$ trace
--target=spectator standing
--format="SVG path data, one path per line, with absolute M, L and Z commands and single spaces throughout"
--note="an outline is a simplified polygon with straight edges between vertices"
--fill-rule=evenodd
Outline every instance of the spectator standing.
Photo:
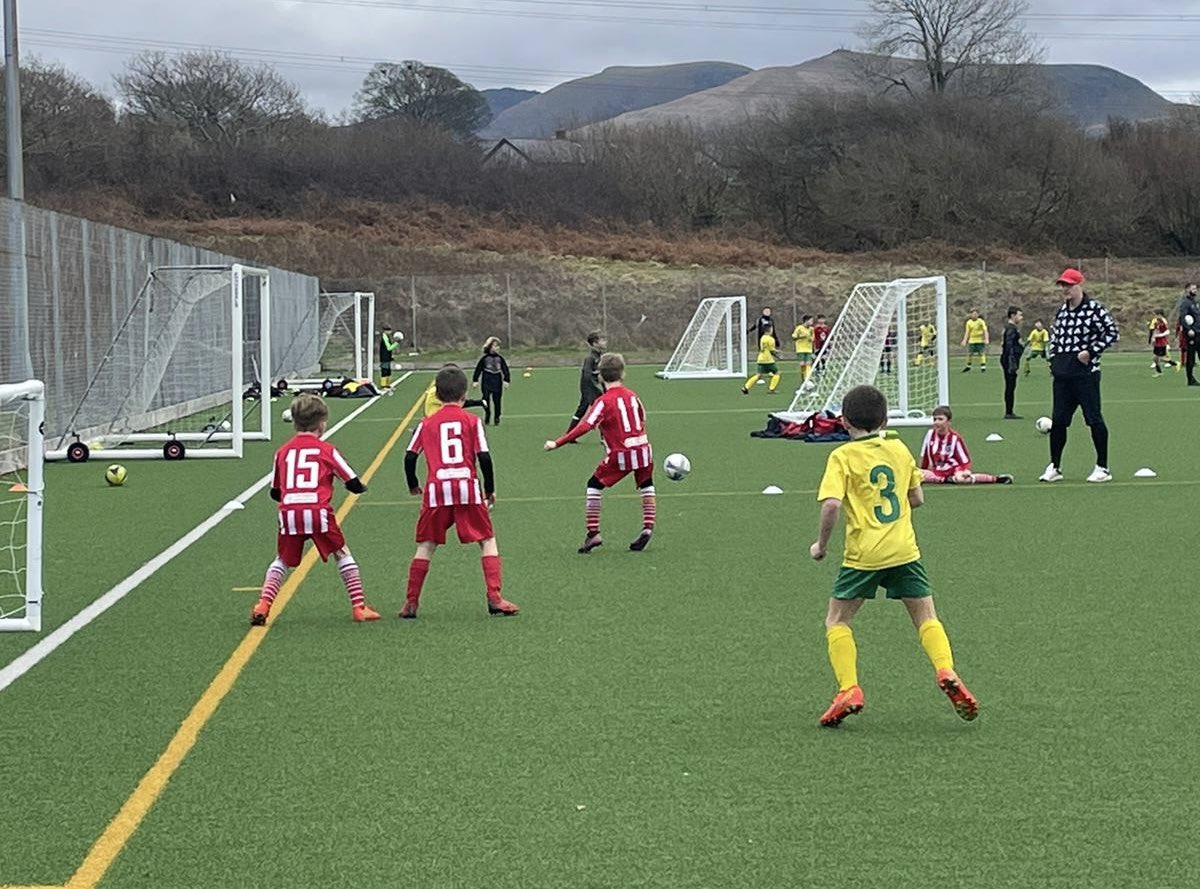
M 1015 306 L 1009 306 L 1007 313 L 1007 321 L 1002 341 L 1001 364 L 1005 381 L 1004 396 L 1005 410 L 1004 419 L 1022 419 L 1014 413 L 1015 392 L 1024 346 L 1021 340 L 1019 325 L 1023 319 L 1022 309 Z
M 1195 376 L 1196 351 L 1200 343 L 1200 306 L 1197 300 L 1197 284 L 1188 283 L 1178 307 L 1178 315 L 1180 330 L 1180 346 L 1186 345 L 1186 358 L 1180 357 L 1184 360 L 1188 386 L 1200 385 Z

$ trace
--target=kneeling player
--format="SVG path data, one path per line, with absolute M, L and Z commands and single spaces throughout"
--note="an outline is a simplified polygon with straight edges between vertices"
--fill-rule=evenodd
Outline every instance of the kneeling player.
M 323 562 L 333 555 L 352 606 L 352 618 L 357 622 L 377 620 L 380 615 L 365 601 L 359 569 L 346 544 L 331 505 L 334 477 L 340 478 L 351 493 L 360 494 L 366 491 L 364 484 L 334 446 L 320 438 L 326 428 L 328 410 L 323 400 L 315 394 L 303 394 L 292 400 L 291 411 L 296 434 L 276 452 L 270 497 L 279 502 L 278 519 L 277 556 L 267 569 L 259 600 L 253 607 L 250 620 L 252 626 L 264 626 L 288 569 L 300 565 L 305 542 L 311 538 Z
M 588 481 L 586 490 L 585 539 L 578 551 L 585 554 L 602 545 L 600 530 L 600 516 L 603 490 L 615 484 L 631 473 L 641 493 L 643 517 L 643 530 L 629 546 L 632 551 L 642 551 L 649 543 L 655 526 L 656 512 L 652 449 L 645 431 L 645 411 L 637 394 L 624 386 L 625 361 L 619 353 L 608 353 L 601 356 L 598 366 L 600 379 L 605 391 L 591 406 L 584 417 L 567 433 L 554 441 L 547 441 L 543 447 L 549 451 L 574 441 L 598 426 L 606 451 L 606 456 Z
M 935 408 L 932 417 L 932 427 L 926 435 L 921 449 L 920 468 L 923 482 L 935 484 L 1011 484 L 1014 478 L 1007 474 L 992 475 L 974 472 L 971 467 L 971 457 L 960 434 L 951 427 L 952 411 L 945 405 Z
M 423 497 L 415 535 L 418 547 L 410 566 L 405 604 L 399 614 L 400 618 L 416 618 L 421 593 L 435 548 L 445 543 L 448 530 L 456 526 L 460 542 L 480 544 L 488 610 L 490 614 L 511 615 L 518 613 L 518 606 L 501 597 L 501 561 L 489 511 L 495 500 L 493 466 L 483 426 L 478 417 L 466 412 L 464 404 L 468 383 L 465 373 L 458 366 L 448 365 L 440 370 L 435 380 L 436 396 L 444 406 L 418 424 L 405 455 L 405 472 L 410 494 Z M 418 456 L 424 453 L 427 471 L 425 488 L 421 487 L 416 471 Z M 476 462 L 483 477 L 482 490 L 476 472 Z

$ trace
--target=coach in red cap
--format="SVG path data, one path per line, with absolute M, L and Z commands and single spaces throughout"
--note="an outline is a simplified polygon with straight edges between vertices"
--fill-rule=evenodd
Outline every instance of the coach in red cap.
M 1053 377 L 1053 406 L 1050 436 L 1050 463 L 1039 479 L 1045 483 L 1062 480 L 1061 461 L 1067 438 L 1067 432 L 1077 408 L 1082 409 L 1084 420 L 1091 432 L 1096 454 L 1096 465 L 1086 480 L 1090 482 L 1105 482 L 1111 479 L 1108 464 L 1108 430 L 1101 412 L 1100 377 L 1100 357 L 1119 337 L 1117 325 L 1105 307 L 1088 296 L 1083 289 L 1085 278 L 1079 270 L 1067 267 L 1055 282 L 1064 290 L 1064 302 L 1057 312 L 1050 334 L 1051 370 Z

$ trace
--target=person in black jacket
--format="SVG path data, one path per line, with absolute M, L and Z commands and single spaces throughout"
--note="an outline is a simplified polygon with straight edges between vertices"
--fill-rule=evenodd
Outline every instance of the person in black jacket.
M 511 379 L 509 368 L 506 361 L 499 351 L 500 338 L 492 336 L 485 341 L 482 355 L 475 368 L 473 376 L 473 385 L 479 387 L 482 376 L 482 392 L 484 405 L 486 411 L 490 400 L 490 417 L 493 425 L 499 426 L 501 417 L 501 406 L 503 391 L 509 386 Z
M 1002 341 L 1001 364 L 1005 380 L 1004 398 L 1005 408 L 1004 419 L 1022 419 L 1014 413 L 1015 392 L 1024 344 L 1021 339 L 1019 326 L 1023 318 L 1022 310 L 1015 306 L 1009 306 L 1007 313 L 1007 321 Z
M 1185 366 L 1188 386 L 1200 385 L 1195 376 L 1196 351 L 1200 343 L 1200 305 L 1197 301 L 1197 284 L 1188 283 L 1178 308 L 1178 318 L 1181 334 L 1181 343 L 1186 343 L 1186 353 Z M 1188 324 L 1188 318 L 1193 319 Z
M 587 340 L 590 350 L 581 365 L 580 388 L 580 401 L 567 427 L 568 432 L 581 420 L 595 399 L 604 393 L 599 378 L 598 361 L 607 348 L 606 338 L 600 333 L 595 331 L 588 334 Z

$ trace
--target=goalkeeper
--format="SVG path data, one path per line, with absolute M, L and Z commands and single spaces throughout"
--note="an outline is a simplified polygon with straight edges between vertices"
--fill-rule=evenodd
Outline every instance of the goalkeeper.
M 379 346 L 380 380 L 381 388 L 386 389 L 390 386 L 393 354 L 403 339 L 403 334 L 399 331 L 394 331 L 390 325 L 384 324 L 381 331 Z
M 781 378 L 778 368 L 777 361 L 781 357 L 778 351 L 773 327 L 767 325 L 759 339 L 759 352 L 757 356 L 757 372 L 750 376 L 741 390 L 742 395 L 749 395 L 751 387 L 755 385 L 762 376 L 769 376 L 768 394 L 775 394 Z

